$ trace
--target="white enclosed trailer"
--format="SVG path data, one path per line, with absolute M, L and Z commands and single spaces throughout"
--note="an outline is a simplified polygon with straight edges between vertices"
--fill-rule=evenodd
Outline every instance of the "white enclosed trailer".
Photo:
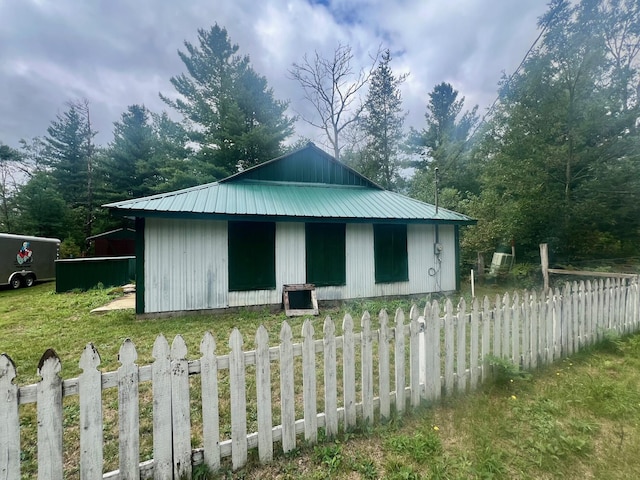
M 37 281 L 55 280 L 55 262 L 59 254 L 60 239 L 0 233 L 0 285 L 9 285 L 14 288 L 18 288 L 22 286 L 30 287 Z

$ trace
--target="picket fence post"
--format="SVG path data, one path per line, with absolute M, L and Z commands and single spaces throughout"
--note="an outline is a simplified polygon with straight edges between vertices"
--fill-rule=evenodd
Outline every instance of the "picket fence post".
M 353 319 L 348 313 L 343 316 L 342 328 L 343 334 L 343 360 L 342 364 L 343 372 L 343 388 L 344 410 L 344 427 L 347 432 L 356 427 L 356 377 L 355 372 L 356 364 L 355 345 L 353 329 Z
M 461 296 L 457 309 L 456 321 L 457 323 L 457 330 L 456 334 L 457 342 L 456 375 L 456 391 L 460 394 L 466 392 L 467 386 L 466 361 L 467 352 L 466 343 L 466 326 L 467 322 L 466 315 L 466 301 Z
M 97 369 L 101 361 L 100 356 L 93 344 L 89 342 L 83 350 L 79 364 L 83 372 L 78 378 L 80 413 L 80 474 L 81 480 L 101 480 L 103 476 L 103 425 L 101 372 Z
M 503 295 L 501 304 L 502 316 L 502 338 L 501 340 L 502 344 L 501 349 L 502 357 L 506 359 L 511 359 L 511 340 L 510 338 L 512 325 L 511 304 L 509 293 L 507 292 Z
M 479 362 L 479 318 L 480 314 L 479 309 L 479 302 L 477 298 L 474 298 L 472 304 L 471 320 L 470 359 L 470 390 L 474 391 L 478 388 L 479 372 L 478 368 Z
M 137 358 L 137 353 L 133 342 L 127 338 L 123 343 L 119 352 L 119 361 L 122 365 L 118 369 L 119 430 L 119 461 L 120 479 L 125 480 L 136 480 L 140 479 L 139 464 L 139 372 L 138 366 L 135 362 Z
M 451 300 L 447 299 L 445 305 L 445 313 L 444 326 L 445 334 L 444 338 L 445 360 L 444 381 L 445 393 L 448 397 L 453 394 L 455 386 L 454 370 L 455 354 L 454 334 L 455 330 L 455 318 L 452 312 L 453 309 Z
M 315 350 L 314 329 L 310 320 L 306 319 L 303 325 L 302 331 L 303 343 L 302 353 L 303 375 L 303 390 L 304 422 L 305 440 L 311 444 L 315 444 L 317 440 L 317 406 L 316 395 L 317 389 L 316 385 Z
M 419 311 L 416 305 L 412 304 L 410 311 L 410 353 L 409 357 L 410 365 L 411 406 L 415 408 L 420 404 L 420 348 L 420 340 Z
M 232 469 L 235 470 L 245 465 L 247 460 L 247 437 L 246 414 L 246 392 L 245 361 L 243 349 L 243 339 L 241 334 L 237 328 L 234 328 L 230 336 L 229 343 L 230 352 L 229 357 L 229 374 L 231 409 L 231 427 Z
M 0 359 L 0 457 L 5 460 L 0 463 L 0 478 L 8 480 L 20 480 L 21 473 L 20 458 L 20 431 L 18 397 L 18 386 L 13 383 L 17 373 L 13 360 L 7 354 L 1 354 Z
M 153 420 L 154 480 L 160 480 L 171 477 L 173 473 L 173 453 L 171 411 L 171 365 L 169 344 L 163 334 L 155 338 L 152 353 L 154 360 L 152 367 Z
M 172 423 L 173 453 L 173 469 L 175 478 L 191 478 L 192 470 L 191 453 L 190 391 L 186 343 L 181 335 L 176 335 L 171 347 L 171 401 Z
M 361 319 L 361 369 L 363 422 L 367 425 L 372 425 L 374 418 L 373 389 L 373 345 L 371 327 L 371 321 L 369 312 L 365 311 Z
M 398 414 L 403 414 L 406 408 L 405 381 L 405 348 L 404 325 L 404 312 L 398 307 L 395 314 L 395 380 L 396 402 L 396 410 Z
M 335 324 L 328 315 L 325 319 L 323 330 L 324 362 L 325 416 L 325 433 L 328 438 L 332 438 L 336 436 L 338 432 L 337 397 L 336 355 L 335 328 Z
M 200 342 L 201 388 L 201 396 L 204 401 L 202 403 L 204 462 L 207 467 L 213 471 L 219 470 L 220 465 L 219 422 L 219 401 L 218 382 L 217 378 L 218 370 L 216 351 L 216 342 L 211 332 L 207 331 Z M 262 386 L 264 381 L 261 376 L 262 372 L 258 365 L 257 372 L 257 387 Z M 260 419 L 262 402 L 258 402 L 258 415 Z M 269 403 L 271 398 L 270 391 L 271 386 L 269 381 L 269 393 L 268 397 Z M 271 431 L 271 423 L 269 419 L 269 431 Z M 258 335 L 262 332 L 258 329 Z M 258 398 L 262 399 L 259 393 Z
M 485 296 L 483 301 L 482 322 L 482 340 L 481 344 L 482 348 L 481 355 L 482 353 L 482 377 L 481 379 L 483 383 L 488 380 L 490 376 L 489 368 L 489 360 L 488 358 L 491 352 L 490 350 L 491 320 L 490 302 L 487 296 Z
M 440 327 L 439 304 L 437 301 L 433 300 L 431 304 L 427 304 L 424 309 L 425 325 L 425 337 L 426 367 L 425 365 L 426 372 L 425 395 L 427 400 L 434 402 L 439 401 L 441 397 L 441 387 L 440 346 Z
M 510 307 L 511 309 L 513 319 L 512 326 L 513 335 L 512 336 L 512 345 L 511 349 L 512 353 L 512 361 L 517 366 L 521 366 L 521 334 L 520 315 L 521 311 L 520 306 L 520 297 L 516 291 L 513 296 L 513 299 Z
M 390 365 L 389 338 L 388 315 L 384 308 L 379 314 L 379 339 L 378 346 L 379 368 L 379 389 L 380 407 L 379 412 L 382 421 L 389 420 L 391 411 L 390 406 Z
M 258 451 L 260 462 L 264 464 L 273 460 L 273 430 L 271 386 L 271 370 L 269 350 L 269 336 L 265 327 L 261 324 L 256 333 L 255 341 L 256 345 L 256 379 L 257 401 L 258 433 Z M 217 430 L 213 439 L 217 441 L 219 435 Z M 215 419 L 217 423 L 218 418 L 217 407 Z M 219 446 L 218 448 L 217 459 L 219 463 Z

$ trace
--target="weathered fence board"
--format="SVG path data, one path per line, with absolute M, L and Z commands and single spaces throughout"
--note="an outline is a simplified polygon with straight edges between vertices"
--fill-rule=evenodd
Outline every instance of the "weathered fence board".
M 245 465 L 247 460 L 247 437 L 246 414 L 246 397 L 245 364 L 242 348 L 243 342 L 242 335 L 236 327 L 230 336 L 229 347 L 231 351 L 229 358 L 229 364 L 230 372 L 229 379 L 231 404 L 233 407 L 231 410 L 231 432 L 232 468 L 235 470 Z
M 405 410 L 406 405 L 405 378 L 405 346 L 404 325 L 404 314 L 401 309 L 397 309 L 395 316 L 395 330 L 394 334 L 395 342 L 395 357 L 394 361 L 395 369 L 395 384 L 396 406 L 396 411 L 401 415 Z
M 78 377 L 80 409 L 80 470 L 81 480 L 103 479 L 103 426 L 101 380 L 101 374 L 97 368 L 100 364 L 100 356 L 93 344 L 89 343 L 83 351 L 79 365 L 84 372 Z
M 216 344 L 213 336 L 210 332 L 206 332 L 200 344 L 201 388 L 202 399 L 203 437 L 203 460 L 206 466 L 215 472 L 220 467 L 219 420 L 218 380 L 217 382 L 218 365 L 216 353 Z M 263 339 L 257 349 L 256 372 L 259 404 L 258 408 L 259 428 L 265 424 L 260 422 L 263 404 L 268 400 L 262 397 L 260 388 L 264 388 L 264 359 L 266 342 L 264 338 L 266 331 L 262 325 L 258 330 L 256 336 Z M 270 458 L 264 451 L 263 442 L 260 442 L 261 461 L 267 462 Z M 270 416 L 270 379 L 269 379 L 268 407 Z M 267 425 L 273 424 L 269 416 Z M 272 448 L 272 442 L 269 442 L 269 447 Z
M 466 310 L 466 302 L 462 297 L 458 305 L 458 310 L 456 319 L 457 325 L 457 329 L 456 336 L 457 340 L 456 377 L 456 391 L 460 394 L 466 392 L 467 385 L 466 364 L 467 349 L 466 346 L 466 327 L 467 323 Z
M 120 368 L 115 372 L 100 372 L 100 355 L 91 343 L 84 348 L 79 363 L 82 373 L 77 379 L 61 380 L 61 361 L 52 349 L 44 353 L 37 369 L 42 381 L 22 387 L 15 386 L 16 367 L 7 355 L 0 355 L 0 478 L 6 480 L 21 479 L 19 409 L 22 404 L 37 403 L 38 479 L 63 479 L 63 396 L 79 396 L 79 464 L 81 480 L 190 477 L 193 464 L 204 463 L 214 471 L 220 468 L 222 458 L 230 456 L 233 470 L 246 466 L 249 449 L 257 449 L 261 463 L 272 461 L 274 444 L 280 441 L 285 452 L 295 449 L 299 434 L 310 444 L 317 442 L 319 429 L 323 427 L 328 438 L 337 435 L 341 421 L 345 431 L 355 428 L 359 413 L 366 424 L 390 418 L 393 402 L 397 413 L 402 414 L 409 403 L 414 408 L 424 399 L 433 403 L 445 395 L 473 390 L 490 377 L 490 355 L 512 361 L 526 369 L 541 367 L 601 340 L 607 329 L 622 334 L 636 332 L 640 325 L 640 300 L 637 281 L 605 280 L 568 283 L 560 290 L 496 296 L 493 306 L 487 298 L 474 300 L 469 312 L 463 299 L 454 313 L 453 304 L 447 299 L 442 318 L 440 303 L 433 301 L 425 306 L 422 317 L 416 307 L 411 308 L 407 325 L 403 310 L 396 310 L 392 329 L 386 311 L 379 312 L 379 330 L 373 331 L 369 312 L 362 314 L 359 333 L 355 333 L 352 317 L 344 315 L 341 336 L 337 338 L 333 319 L 324 318 L 323 339 L 316 339 L 311 319 L 304 322 L 299 343 L 295 343 L 289 323 L 282 323 L 279 346 L 269 347 L 269 334 L 262 325 L 255 334 L 255 350 L 244 351 L 242 334 L 236 329 L 229 335 L 229 355 L 217 355 L 215 338 L 207 331 L 200 344 L 200 358 L 189 361 L 185 342 L 178 334 L 170 347 L 162 334 L 153 342 L 153 364 L 138 367 L 136 347 L 127 338 L 119 351 Z M 114 388 L 118 389 L 118 470 L 103 474 L 103 391 Z M 140 462 L 140 439 L 139 384 L 151 381 L 153 398 L 153 460 Z M 200 375 L 202 403 L 202 446 L 194 448 L 192 440 L 190 375 Z M 220 435 L 218 372 L 228 369 L 231 430 L 224 439 Z M 273 425 L 272 395 L 279 393 L 280 425 Z M 257 431 L 248 433 L 247 409 L 257 410 Z M 255 383 L 256 399 L 247 401 L 247 385 Z M 324 391 L 324 412 L 318 412 L 318 391 Z M 302 397 L 303 418 L 297 419 L 295 407 Z M 342 378 L 342 405 L 338 406 L 338 377 Z M 272 362 L 278 371 L 279 387 L 271 374 Z M 374 371 L 378 371 L 377 397 L 374 397 Z M 360 372 L 360 386 L 356 385 L 356 372 Z M 318 375 L 322 375 L 324 385 L 318 385 Z
M 365 424 L 372 425 L 374 418 L 373 387 L 373 340 L 371 330 L 371 321 L 369 313 L 365 312 L 361 319 L 361 368 L 362 390 L 362 402 L 363 420 Z
M 325 428 L 326 436 L 330 438 L 338 434 L 337 394 L 336 355 L 335 329 L 335 325 L 330 317 L 326 317 L 323 330 L 324 334 L 324 372 L 325 410 Z
M 119 433 L 119 466 L 120 478 L 124 480 L 140 479 L 139 462 L 139 386 L 137 358 L 137 354 L 134 344 L 130 339 L 126 339 L 120 349 L 119 354 L 119 361 L 122 365 L 118 370 Z
M 348 313 L 344 317 L 342 326 L 343 332 L 343 387 L 344 409 L 344 426 L 345 430 L 349 431 L 355 427 L 357 418 L 356 415 L 356 366 L 355 343 L 353 329 L 353 319 Z
M 152 355 L 155 360 L 152 366 L 153 414 L 154 479 L 159 480 L 172 476 L 173 468 L 173 456 L 171 410 L 171 366 L 169 345 L 164 335 L 159 335 L 156 339 L 153 346 Z
M 316 371 L 314 341 L 314 330 L 311 321 L 308 319 L 304 322 L 302 331 L 303 343 L 303 393 L 305 432 L 305 440 L 311 444 L 315 444 L 317 440 L 317 406 L 316 397 L 317 393 L 316 382 Z
M 21 475 L 20 460 L 20 429 L 18 399 L 18 386 L 13 383 L 17 373 L 15 366 L 11 358 L 3 353 L 0 357 L 0 396 L 2 408 L 0 408 L 0 460 L 0 478 L 8 480 L 19 480 Z
M 389 361 L 390 357 L 389 346 L 389 338 L 388 315 L 384 309 L 379 313 L 378 351 L 379 373 L 379 409 L 381 420 L 389 420 L 391 411 L 390 408 L 390 372 Z

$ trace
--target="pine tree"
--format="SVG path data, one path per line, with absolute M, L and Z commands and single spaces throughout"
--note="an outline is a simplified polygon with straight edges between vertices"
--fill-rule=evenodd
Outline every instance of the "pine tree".
M 407 74 L 395 77 L 390 67 L 391 57 L 389 50 L 383 53 L 377 68 L 371 76 L 369 91 L 364 107 L 364 115 L 361 121 L 361 125 L 366 137 L 364 150 L 360 153 L 360 159 L 356 163 L 356 168 L 368 177 L 387 189 L 394 189 L 398 180 L 400 146 L 404 137 L 403 124 L 407 114 L 403 113 L 400 86 L 406 78 Z
M 231 43 L 226 30 L 216 24 L 210 30 L 198 29 L 198 46 L 185 42 L 186 52 L 179 51 L 179 55 L 189 73 L 170 78 L 171 82 L 180 95 L 178 99 L 173 100 L 164 95 L 160 96 L 166 103 L 182 113 L 192 126 L 191 140 L 198 144 L 198 159 L 210 177 L 219 178 L 276 157 L 280 154 L 283 142 L 292 132 L 293 119 L 284 115 L 289 103 L 276 100 L 264 77 L 256 73 L 251 66 L 249 57 L 238 55 L 239 46 Z

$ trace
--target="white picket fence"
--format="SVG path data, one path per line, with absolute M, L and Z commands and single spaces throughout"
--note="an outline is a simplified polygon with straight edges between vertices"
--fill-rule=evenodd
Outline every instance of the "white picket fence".
M 100 356 L 92 344 L 86 345 L 79 363 L 83 373 L 77 378 L 61 380 L 61 361 L 51 349 L 44 353 L 39 365 L 40 383 L 19 387 L 13 383 L 17 371 L 9 355 L 0 355 L 0 480 L 21 479 L 19 406 L 37 403 L 37 464 L 39 480 L 63 479 L 63 397 L 77 395 L 80 407 L 79 471 L 81 479 L 190 478 L 193 466 L 204 463 L 214 471 L 220 468 L 222 459 L 229 456 L 234 470 L 247 464 L 249 449 L 256 449 L 261 463 L 271 461 L 277 448 L 289 453 L 302 439 L 311 444 L 317 442 L 320 427 L 328 437 L 355 427 L 358 422 L 376 422 L 426 401 L 435 402 L 443 396 L 474 390 L 491 375 L 488 360 L 492 356 L 509 359 L 527 369 L 534 369 L 567 356 L 602 339 L 607 330 L 623 334 L 637 332 L 640 319 L 640 300 L 637 281 L 621 280 L 566 284 L 563 291 L 496 297 L 495 302 L 475 300 L 469 310 L 462 299 L 455 310 L 449 300 L 442 309 L 435 300 L 420 312 L 413 306 L 406 323 L 403 311 L 397 310 L 392 324 L 384 311 L 380 312 L 377 330 L 373 330 L 370 315 L 365 312 L 358 332 L 350 315 L 344 316 L 339 337 L 333 320 L 325 318 L 322 335 L 317 335 L 310 320 L 304 321 L 301 343 L 294 343 L 292 329 L 283 322 L 279 346 L 269 346 L 267 330 L 261 326 L 256 333 L 254 349 L 244 351 L 244 339 L 237 329 L 229 335 L 230 354 L 217 356 L 215 338 L 208 332 L 201 341 L 199 359 L 187 360 L 187 348 L 181 336 L 176 336 L 170 348 L 164 336 L 157 337 L 153 347 L 153 364 L 138 367 L 136 348 L 130 340 L 124 341 L 119 354 L 120 369 L 113 372 L 100 372 Z M 117 388 L 119 451 L 119 470 L 104 473 L 104 391 Z M 139 386 L 152 381 L 153 413 L 153 459 L 140 463 L 140 439 Z M 190 376 L 200 377 L 203 443 L 195 448 L 192 444 Z M 219 376 L 227 369 L 231 421 L 230 438 L 221 438 Z M 257 432 L 248 433 L 247 411 L 257 410 Z M 248 396 L 254 399 L 255 405 L 249 406 Z M 279 414 L 279 425 L 272 424 Z

